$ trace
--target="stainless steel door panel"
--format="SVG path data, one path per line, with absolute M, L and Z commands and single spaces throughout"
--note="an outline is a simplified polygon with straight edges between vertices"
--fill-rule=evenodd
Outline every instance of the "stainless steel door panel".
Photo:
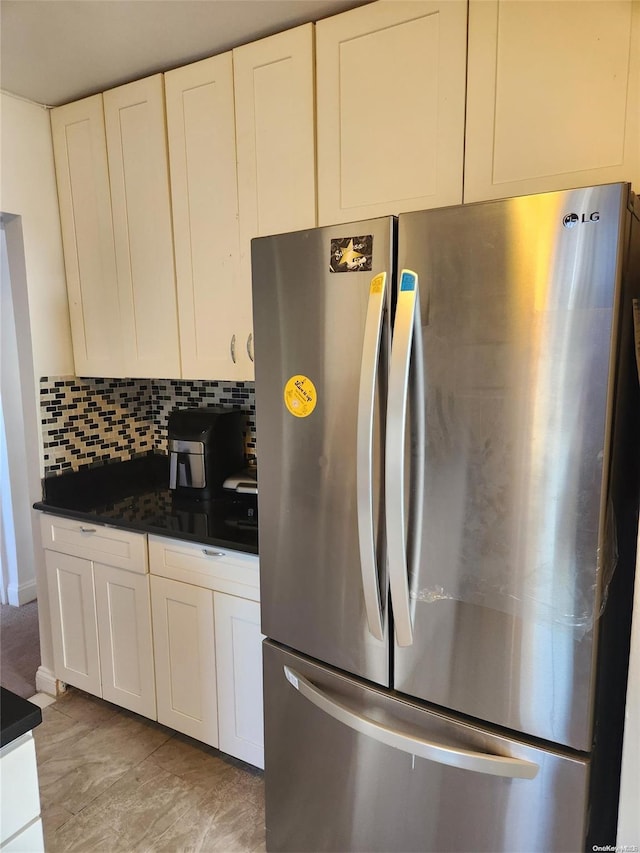
M 262 630 L 266 635 L 314 657 L 377 682 L 389 684 L 389 659 L 386 602 L 387 584 L 381 525 L 381 463 L 382 453 L 380 415 L 376 416 L 373 508 L 380 566 L 380 595 L 385 609 L 382 639 L 374 637 L 367 624 L 359 548 L 356 450 L 359 389 L 365 327 L 372 277 L 386 270 L 391 290 L 391 245 L 393 220 L 386 218 L 253 240 L 252 251 L 256 376 L 257 452 L 260 470 L 259 513 Z M 370 271 L 329 273 L 333 240 L 362 236 L 372 235 L 373 259 Z M 316 388 L 316 408 L 306 417 L 296 417 L 286 408 L 282 392 L 288 380 L 298 374 L 309 378 Z M 384 313 L 384 348 L 388 345 L 388 312 Z
M 264 648 L 267 850 L 272 851 L 424 851 L 509 851 L 578 851 L 584 849 L 589 761 L 512 740 L 422 708 L 381 690 L 370 688 L 266 642 Z M 507 778 L 452 766 L 417 757 L 354 731 L 313 705 L 287 681 L 283 667 L 288 666 L 326 694 L 377 723 L 456 749 L 514 758 L 538 768 L 534 778 Z
M 395 687 L 403 692 L 499 725 L 583 750 L 591 749 L 593 666 L 602 579 L 608 569 L 604 538 L 603 489 L 607 476 L 608 416 L 612 383 L 610 358 L 616 309 L 621 221 L 627 191 L 623 185 L 540 195 L 400 216 L 399 263 L 419 273 L 423 311 L 426 433 L 424 519 L 419 570 L 410 580 L 414 626 L 414 645 L 395 651 Z

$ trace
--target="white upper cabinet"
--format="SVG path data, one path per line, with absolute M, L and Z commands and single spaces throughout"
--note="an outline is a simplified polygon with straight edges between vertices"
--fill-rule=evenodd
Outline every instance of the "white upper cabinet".
M 241 292 L 246 286 L 239 275 L 238 201 L 237 190 L 232 56 L 231 52 L 165 73 L 165 83 L 180 331 L 183 377 L 198 379 L 243 379 L 253 370 L 248 356 L 240 345 L 240 307 L 251 295 Z
M 236 115 L 236 130 L 242 255 L 250 251 L 249 241 L 254 237 L 314 227 L 316 222 L 314 103 L 314 29 L 311 23 L 233 50 Z
M 465 176 L 465 202 L 640 178 L 638 69 L 640 57 L 639 4 L 626 0 L 576 0 L 554 3 L 524 0 L 471 0 L 469 15 L 469 62 Z
M 318 220 L 321 225 L 462 202 L 467 16 L 467 4 L 462 0 L 382 0 L 316 23 L 318 186 Z
M 180 360 L 169 183 L 162 74 L 160 74 L 104 92 L 104 107 L 123 340 L 124 370 L 126 376 L 174 378 L 180 377 Z
M 255 237 L 426 208 L 617 181 L 640 183 L 640 0 L 378 0 L 327 19 L 297 27 L 200 62 L 140 80 L 53 110 L 51 118 L 76 372 L 79 376 L 253 380 L 252 290 L 250 241 Z
M 123 375 L 122 350 L 119 307 L 102 95 L 97 95 L 50 111 L 70 314 L 76 375 L 81 376 L 116 377 Z
M 245 301 L 240 310 L 245 323 L 241 325 L 239 345 L 243 355 L 253 360 L 251 292 L 251 238 L 316 226 L 316 191 L 313 24 L 308 24 L 233 50 L 240 241 L 240 265 Z M 252 370 L 245 378 L 254 379 Z

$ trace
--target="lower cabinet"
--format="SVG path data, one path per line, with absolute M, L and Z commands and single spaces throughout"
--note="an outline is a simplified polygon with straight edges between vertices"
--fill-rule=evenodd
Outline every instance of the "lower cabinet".
M 55 675 L 63 681 L 149 718 L 156 719 L 154 672 L 148 575 L 136 573 L 71 555 L 47 550 L 45 555 L 51 614 Z
M 254 567 L 257 575 L 257 558 L 245 555 L 226 553 L 187 543 L 150 536 L 151 590 L 158 718 L 162 723 L 261 768 L 264 764 L 261 636 L 260 627 L 260 607 L 258 601 L 221 591 L 220 587 L 236 591 L 234 576 L 246 580 Z M 239 593 L 257 596 L 257 589 L 237 584 Z M 161 571 L 174 577 L 156 576 Z M 183 575 L 189 582 L 178 580 Z
M 260 627 L 258 556 L 99 525 L 88 526 L 66 518 L 44 514 L 41 519 L 51 618 L 55 675 L 60 680 L 161 723 L 259 767 L 264 767 L 262 678 L 262 638 Z

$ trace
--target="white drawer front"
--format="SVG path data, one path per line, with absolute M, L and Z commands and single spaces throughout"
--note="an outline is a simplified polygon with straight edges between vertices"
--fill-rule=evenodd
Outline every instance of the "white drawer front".
M 148 571 L 147 542 L 146 534 L 105 526 L 99 524 L 68 519 L 63 517 L 44 514 L 41 518 L 43 544 L 44 548 L 103 563 L 143 574 Z
M 149 552 L 150 570 L 152 574 L 235 595 L 255 601 L 259 601 L 259 559 L 257 555 L 206 545 L 150 535 L 149 540 Z

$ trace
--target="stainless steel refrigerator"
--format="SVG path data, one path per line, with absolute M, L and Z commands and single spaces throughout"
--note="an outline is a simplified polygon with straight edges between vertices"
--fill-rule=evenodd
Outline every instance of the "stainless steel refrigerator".
M 277 851 L 573 851 L 594 843 L 615 843 L 619 751 L 622 728 L 638 499 L 640 407 L 634 358 L 633 300 L 640 298 L 640 226 L 637 201 L 625 183 L 405 214 L 257 239 L 252 244 L 259 491 L 259 535 L 264 662 L 267 850 Z

